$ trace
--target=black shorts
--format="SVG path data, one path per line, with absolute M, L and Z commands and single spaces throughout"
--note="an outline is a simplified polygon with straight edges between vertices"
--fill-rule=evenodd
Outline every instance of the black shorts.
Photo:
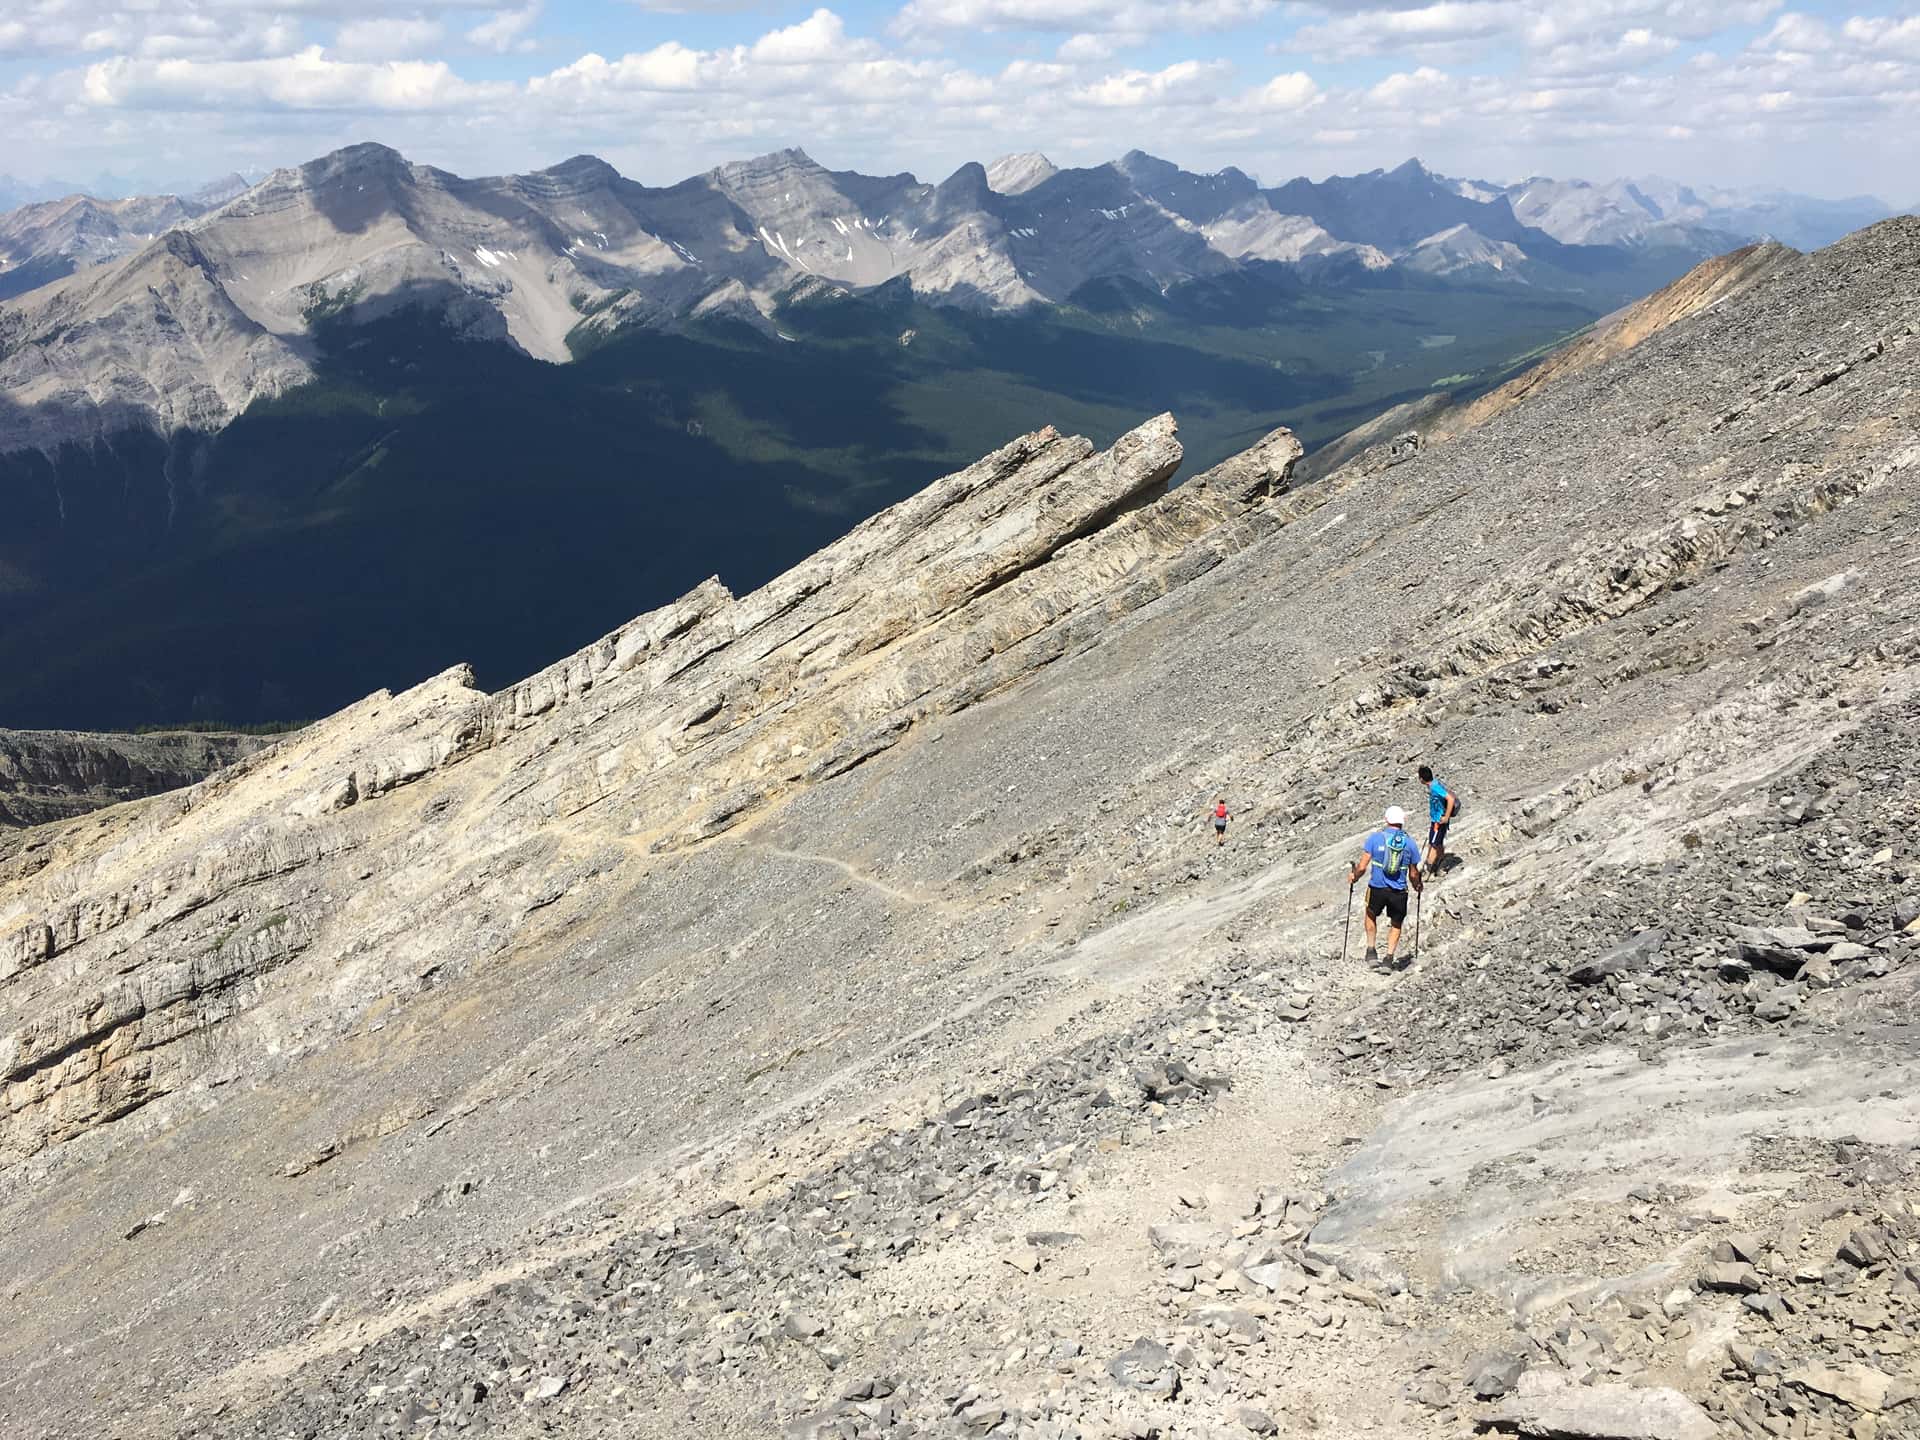
M 1401 925 L 1406 917 L 1408 905 L 1408 892 L 1405 888 L 1396 889 L 1387 887 L 1369 886 L 1366 910 L 1368 916 L 1376 919 L 1383 909 L 1395 926 Z
M 1430 848 L 1444 849 L 1450 822 L 1435 822 L 1430 825 L 1428 844 Z

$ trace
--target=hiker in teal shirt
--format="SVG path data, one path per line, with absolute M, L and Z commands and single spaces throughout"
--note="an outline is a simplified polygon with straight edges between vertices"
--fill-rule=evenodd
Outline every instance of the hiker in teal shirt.
M 1427 847 L 1426 871 L 1430 874 L 1438 874 L 1444 862 L 1446 840 L 1449 827 L 1458 809 L 1458 798 L 1441 782 L 1435 778 L 1433 769 L 1423 764 L 1418 770 L 1419 779 L 1427 785 L 1430 801 L 1430 825 Z

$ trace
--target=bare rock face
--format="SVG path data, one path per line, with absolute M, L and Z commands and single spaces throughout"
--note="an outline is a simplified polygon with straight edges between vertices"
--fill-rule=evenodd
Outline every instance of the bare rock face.
M 980 703 L 1258 537 L 1265 497 L 1283 487 L 1300 445 L 1281 431 L 1251 455 L 1167 494 L 1181 452 L 1171 417 L 1161 416 L 1103 451 L 1048 430 L 1024 437 L 863 524 L 795 570 L 738 599 L 713 581 L 503 692 L 482 695 L 463 666 L 398 696 L 377 695 L 178 794 L 120 811 L 101 834 L 54 833 L 41 854 L 13 857 L 0 893 L 0 1069 L 9 1098 L 0 1129 L 0 1169 L 190 1085 L 206 1071 L 205 1034 L 253 1010 L 281 1010 L 276 1026 L 323 1019 L 279 979 L 289 965 L 363 972 L 356 994 L 464 962 L 473 926 L 499 902 L 457 899 L 498 857 L 568 826 L 653 853 L 680 851 L 748 823 L 798 790 L 861 765 L 927 722 Z M 403 840 L 427 805 L 478 805 L 459 830 Z M 143 959 L 128 970 L 107 960 L 131 947 Z M 340 887 L 361 898 L 341 908 L 325 898 Z M 363 854 L 400 861 L 364 873 Z M 371 900 L 389 882 L 393 903 Z
M 0 300 L 28 292 L 77 270 L 119 259 L 143 248 L 161 234 L 203 213 L 215 202 L 208 197 L 137 196 L 116 200 L 99 200 L 83 195 L 30 204 L 0 216 Z
M 0 730 L 0 826 L 23 827 L 78 815 L 99 807 L 188 786 L 271 743 L 264 738 L 238 734 L 213 734 L 185 731 L 134 735 Z
M 218 429 L 258 397 L 274 395 L 310 377 L 310 367 L 299 346 L 270 331 L 233 301 L 208 250 L 186 231 L 174 230 L 121 265 L 96 268 L 34 295 L 18 310 L 0 313 L 0 388 L 12 402 L 0 417 L 0 449 L 55 448 L 125 427 L 155 428 L 163 432 Z
M 1036 151 L 1004 155 L 987 166 L 988 183 L 998 193 L 1011 195 L 1023 193 L 1050 178 L 1058 169 L 1046 156 Z
M 1301 467 L 1302 479 L 1327 475 L 1347 462 L 1370 452 L 1368 463 L 1378 468 L 1401 462 L 1412 453 L 1402 441 L 1410 432 L 1416 446 L 1437 444 L 1483 425 L 1544 387 L 1620 356 L 1688 317 L 1742 293 L 1801 258 L 1797 252 L 1772 242 L 1739 249 L 1706 261 L 1661 290 L 1605 318 L 1588 331 L 1485 394 L 1459 403 L 1442 391 L 1396 407 L 1316 451 Z
M 1515 1394 L 1502 1403 L 1497 1415 L 1498 1424 L 1546 1440 L 1713 1440 L 1722 1433 L 1709 1414 L 1696 1403 L 1674 1389 L 1606 1384 L 1583 1387 L 1549 1371 L 1531 1370 L 1521 1376 Z

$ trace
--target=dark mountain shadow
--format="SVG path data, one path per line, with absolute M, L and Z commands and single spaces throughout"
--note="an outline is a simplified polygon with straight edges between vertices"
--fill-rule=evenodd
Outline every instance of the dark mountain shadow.
M 77 267 L 70 256 L 49 254 L 36 257 L 10 270 L 0 273 L 0 301 L 9 300 L 28 293 L 73 273 Z

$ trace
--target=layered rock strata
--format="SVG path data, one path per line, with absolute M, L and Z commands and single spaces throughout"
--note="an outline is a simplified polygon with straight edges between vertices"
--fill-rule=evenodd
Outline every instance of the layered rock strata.
M 1268 498 L 1284 490 L 1300 445 L 1286 432 L 1168 494 L 1181 452 L 1171 417 L 1159 417 L 1104 451 L 1048 430 L 1022 438 L 862 525 L 797 569 L 738 599 L 712 581 L 517 685 L 487 696 L 460 666 L 401 695 L 379 694 L 179 794 L 120 811 L 104 827 L 54 832 L 0 861 L 0 1080 L 6 1085 L 0 1168 L 123 1116 L 208 1074 L 208 1038 L 253 1009 L 274 1010 L 276 1025 L 331 1025 L 326 1002 L 296 995 L 279 973 L 298 962 L 302 976 L 363 969 L 355 985 L 373 990 L 465 969 L 476 960 L 475 934 L 500 898 L 475 878 L 562 837 L 595 837 L 626 852 L 675 852 L 749 823 L 793 791 L 856 768 L 929 720 L 970 707 L 1099 636 L 1103 627 L 1203 573 L 1262 534 Z M 457 804 L 462 823 L 404 840 L 425 813 Z M 521 920 L 563 892 L 563 878 L 509 902 Z M 493 943 L 529 944 L 514 921 Z

